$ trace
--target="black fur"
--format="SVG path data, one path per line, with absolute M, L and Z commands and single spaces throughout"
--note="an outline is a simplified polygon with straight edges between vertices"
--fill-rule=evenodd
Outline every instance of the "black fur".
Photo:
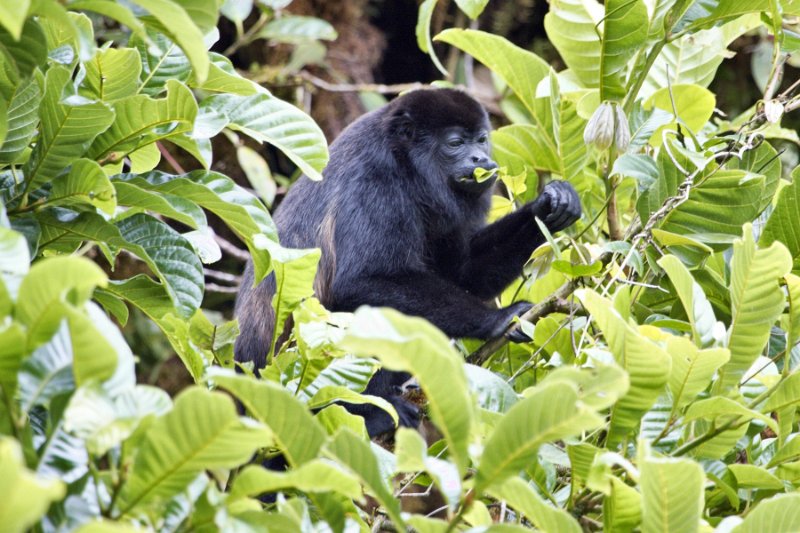
M 322 258 L 315 285 L 318 297 L 330 310 L 351 311 L 361 305 L 388 306 L 405 313 L 426 318 L 450 336 L 486 339 L 501 334 L 514 316 L 524 313 L 532 305 L 522 301 L 500 310 L 485 304 L 519 276 L 532 251 L 545 240 L 533 217 L 538 216 L 552 232 L 566 228 L 581 216 L 580 201 L 567 182 L 551 182 L 537 199 L 491 225 L 485 226 L 493 179 L 479 184 L 471 177 L 475 168 L 495 169 L 487 137 L 490 127 L 485 110 L 467 94 L 453 89 L 413 91 L 364 116 L 346 128 L 330 148 L 330 162 L 320 183 L 302 177 L 291 189 L 274 216 L 283 246 L 322 249 Z M 235 347 L 237 361 L 254 361 L 256 368 L 263 367 L 272 337 L 274 319 L 270 304 L 275 288 L 272 274 L 254 289 L 252 264 L 248 264 L 235 308 L 241 332 Z M 396 379 L 378 373 L 367 391 L 385 397 L 405 410 L 394 388 Z M 365 414 L 370 434 L 385 429 L 387 417 L 376 423 L 374 409 Z M 403 424 L 413 425 L 419 418 L 403 414 Z M 529 340 L 521 333 L 514 333 L 512 341 Z M 385 379 L 390 385 L 378 387 Z

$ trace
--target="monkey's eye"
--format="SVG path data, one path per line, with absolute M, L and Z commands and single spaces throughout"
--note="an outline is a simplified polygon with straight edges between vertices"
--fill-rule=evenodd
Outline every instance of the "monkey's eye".
M 482 134 L 477 140 L 478 143 L 483 144 L 487 142 L 488 140 L 488 138 L 486 134 Z
M 464 143 L 463 139 L 459 138 L 452 138 L 447 141 L 447 145 L 450 147 L 454 147 L 453 148 L 462 146 Z

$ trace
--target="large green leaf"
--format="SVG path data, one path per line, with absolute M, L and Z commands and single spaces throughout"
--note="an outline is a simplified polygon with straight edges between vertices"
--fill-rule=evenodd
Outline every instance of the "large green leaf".
M 544 23 L 548 38 L 552 42 L 569 69 L 585 87 L 599 87 L 601 80 L 600 74 L 602 58 L 600 26 L 604 17 L 603 7 L 595 1 L 589 2 L 582 0 L 553 0 L 550 4 L 550 9 L 544 19 Z M 638 0 L 629 3 L 640 3 Z
M 210 373 L 209 378 L 213 383 L 232 393 L 244 406 L 249 414 L 270 428 L 273 433 L 278 446 L 291 466 L 298 466 L 315 458 L 326 439 L 324 431 L 305 406 L 295 398 L 285 389 L 267 380 L 260 380 L 219 370 Z
M 617 443 L 637 427 L 641 418 L 652 406 L 662 392 L 670 374 L 671 360 L 668 354 L 661 348 L 643 335 L 620 316 L 610 301 L 590 290 L 579 290 L 578 296 L 604 335 L 607 343 L 618 364 L 628 372 L 630 379 L 630 390 L 612 408 L 608 439 L 609 443 Z
M 357 355 L 377 357 L 387 369 L 409 371 L 417 378 L 428 402 L 428 413 L 448 444 L 450 456 L 463 474 L 468 463 L 467 449 L 473 419 L 474 401 L 469 392 L 463 368 L 463 360 L 451 347 L 447 338 L 439 331 L 423 319 L 408 317 L 394 310 L 363 307 L 356 311 L 353 321 L 344 340 L 339 343 L 339 347 Z
M 603 33 L 601 47 L 600 73 L 600 101 L 621 100 L 625 95 L 625 71 L 631 57 L 635 55 L 636 50 L 644 44 L 648 36 L 648 28 L 649 22 L 647 8 L 643 0 L 606 0 L 605 5 L 605 17 L 603 23 Z
M 52 399 L 59 395 L 72 392 L 75 388 L 74 377 L 72 371 L 72 351 L 71 340 L 66 322 L 62 323 L 50 340 L 36 349 L 31 356 L 23 361 L 17 377 L 19 381 L 18 396 L 21 411 L 26 414 L 35 406 L 39 405 L 47 407 Z
M 285 473 L 269 470 L 259 466 L 248 466 L 238 475 L 231 489 L 231 496 L 235 497 L 243 495 L 254 496 L 267 492 L 274 492 L 287 489 L 294 489 L 307 493 L 334 492 L 340 493 L 351 499 L 361 501 L 363 497 L 361 487 L 357 479 L 349 475 L 340 468 L 329 463 L 317 459 L 304 464 Z
M 313 179 L 321 179 L 321 172 L 328 162 L 328 153 L 326 140 L 318 125 L 307 115 L 293 105 L 268 94 L 257 94 L 249 96 L 242 96 L 231 94 L 221 94 L 209 97 L 209 103 L 226 114 L 230 119 L 230 128 L 244 133 L 257 141 L 271 144 L 279 149 L 297 165 L 304 174 Z
M 133 36 L 129 43 L 131 47 L 138 51 L 141 63 L 141 84 L 138 92 L 152 96 L 158 96 L 166 89 L 168 80 L 174 80 L 185 82 L 190 79 L 192 72 L 191 64 L 181 48 L 163 34 L 148 27 L 146 37 L 137 35 Z
M 767 246 L 776 241 L 783 243 L 791 255 L 793 263 L 792 270 L 800 272 L 800 166 L 792 171 L 792 183 L 782 189 L 775 208 L 768 220 L 759 240 L 760 246 Z
M 725 348 L 714 348 L 699 350 L 695 344 L 685 338 L 670 336 L 665 349 L 672 359 L 672 368 L 669 379 L 669 387 L 672 395 L 674 408 L 679 409 L 694 400 L 710 383 L 716 371 L 730 359 L 730 351 Z
M 538 83 L 547 76 L 550 70 L 548 63 L 533 53 L 516 46 L 500 36 L 476 30 L 449 29 L 442 32 L 435 37 L 436 41 L 446 42 L 466 52 L 488 67 L 491 71 L 505 81 L 531 113 L 534 114 L 534 102 L 536 98 L 536 90 Z
M 436 54 L 431 38 L 431 22 L 438 0 L 425 0 L 420 4 L 417 23 L 415 29 L 417 44 L 420 50 L 428 54 L 434 64 L 440 72 L 447 75 L 447 70 L 441 63 Z
M 289 15 L 274 19 L 268 23 L 258 32 L 257 37 L 283 43 L 299 44 L 311 40 L 335 40 L 338 36 L 336 31 L 330 23 L 319 18 L 303 16 L 293 16 Z
M 198 474 L 207 469 L 232 468 L 246 462 L 258 448 L 271 444 L 271 433 L 261 425 L 238 416 L 233 401 L 223 394 L 210 392 L 198 387 L 192 387 L 177 396 L 173 410 L 149 426 L 138 449 L 133 463 L 116 502 L 117 515 L 133 515 L 150 503 L 168 500 L 183 490 Z
M 641 464 L 642 518 L 642 531 L 648 533 L 675 531 L 691 533 L 699 531 L 704 503 L 703 493 L 705 478 L 702 467 L 695 461 L 684 459 L 664 459 L 648 458 Z
M 14 532 L 21 532 L 35 526 L 37 522 L 47 511 L 50 504 L 63 498 L 66 492 L 64 483 L 58 480 L 40 478 L 26 468 L 21 447 L 16 441 L 9 437 L 1 437 L 0 442 L 0 497 L 0 521 L 5 531 Z
M 107 159 L 118 161 L 125 155 L 160 139 L 192 130 L 197 111 L 197 104 L 190 90 L 179 82 L 170 79 L 167 83 L 167 94 L 165 98 L 155 99 L 145 95 L 136 95 L 115 101 L 113 105 L 116 117 L 110 128 L 97 137 L 89 149 L 88 155 L 95 160 Z
M 763 532 L 778 533 L 790 533 L 800 530 L 800 494 L 795 493 L 791 494 L 781 494 L 760 502 L 757 506 L 748 513 L 743 522 L 732 530 L 733 533 L 759 533 Z
M 155 171 L 143 175 L 123 174 L 114 177 L 111 183 L 124 182 L 155 193 L 177 196 L 193 202 L 220 217 L 247 246 L 254 263 L 257 280 L 261 280 L 270 270 L 269 256 L 263 249 L 255 244 L 256 235 L 262 234 L 274 241 L 278 240 L 276 227 L 265 207 L 256 197 L 237 185 L 229 178 L 217 172 L 197 171 L 177 176 Z
M 60 176 L 53 181 L 48 203 L 52 205 L 62 205 L 85 204 L 91 205 L 105 212 L 109 215 L 113 215 L 117 206 L 115 190 L 108 177 L 97 162 L 87 159 L 79 159 L 73 162 L 69 172 L 65 175 Z
M 91 11 L 117 21 L 123 25 L 128 27 L 136 36 L 143 36 L 145 33 L 145 28 L 143 24 L 133 13 L 127 6 L 116 2 L 110 2 L 107 0 L 72 0 L 67 7 L 72 10 L 78 10 Z
M 53 66 L 48 70 L 45 82 L 45 92 L 40 106 L 41 126 L 39 138 L 29 160 L 23 168 L 28 189 L 33 190 L 56 177 L 74 160 L 82 155 L 97 136 L 107 129 L 114 119 L 114 113 L 105 104 L 85 99 L 74 95 L 62 100 L 62 94 L 66 85 L 70 80 L 71 74 L 69 70 L 60 66 Z
M 20 0 L 16 2 L 4 3 L 0 6 L 0 26 L 3 26 L 11 35 L 15 39 L 19 40 L 21 35 L 23 26 L 27 16 L 30 4 L 30 0 Z
M 723 391 L 736 386 L 743 375 L 761 353 L 769 338 L 771 328 L 785 307 L 785 297 L 778 283 L 791 269 L 792 265 L 790 254 L 784 246 L 778 242 L 773 242 L 768 248 L 757 248 L 753 240 L 751 225 L 746 224 L 743 229 L 743 238 L 734 242 L 734 253 L 731 265 L 731 322 L 728 332 L 728 345 L 731 352 L 731 360 L 721 369 L 718 387 Z
M 44 69 L 47 57 L 47 43 L 41 25 L 32 17 L 25 20 L 19 40 L 0 28 L 0 57 L 9 62 L 9 67 L 22 77 L 26 78 L 38 67 Z
M 169 36 L 182 48 L 192 65 L 198 79 L 203 80 L 207 77 L 209 61 L 208 56 L 201 31 L 189 16 L 184 8 L 178 3 L 168 0 L 131 0 L 136 4 L 149 11 L 151 15 L 157 19 L 165 30 L 169 32 Z M 209 1 L 203 0 L 202 5 L 207 5 Z
M 747 151 L 742 155 L 741 159 L 733 158 L 728 162 L 727 167 L 732 168 L 739 168 L 765 177 L 765 187 L 759 203 L 759 214 L 772 203 L 779 186 L 781 180 L 782 168 L 781 160 L 777 151 L 772 145 L 767 142 L 763 142 L 756 149 Z
M 116 176 L 111 187 L 116 193 L 117 202 L 121 205 L 132 209 L 156 213 L 185 224 L 194 229 L 201 228 L 207 226 L 207 220 L 204 211 L 194 202 L 182 196 L 175 194 L 160 192 L 149 187 L 149 182 L 147 188 L 141 187 L 133 180 L 125 181 Z
M 700 286 L 694 279 L 688 269 L 687 270 L 676 256 L 666 255 L 657 262 L 666 272 L 676 291 L 692 326 L 693 340 L 698 347 L 710 346 L 714 341 L 714 328 L 717 323 L 711 304 Z
M 35 76 L 15 86 L 13 93 L 8 100 L 7 112 L 8 128 L 4 141 L 0 147 L 0 163 L 10 163 L 16 160 L 24 151 L 36 130 L 39 119 L 38 109 L 41 98 L 41 91 L 39 83 Z
M 511 477 L 501 484 L 494 486 L 489 493 L 496 499 L 505 501 L 513 508 L 522 513 L 539 529 L 543 531 L 565 533 L 580 533 L 582 529 L 578 523 L 568 512 L 545 503 L 541 496 L 527 483 L 518 477 Z
M 110 102 L 126 97 L 136 95 L 139 82 L 139 77 L 142 67 L 139 55 L 136 50 L 129 48 L 118 49 L 110 48 L 105 50 L 99 50 L 91 60 L 83 64 L 86 71 L 86 75 L 81 86 L 80 94 L 88 98 Z
M 603 424 L 603 419 L 594 410 L 579 400 L 577 386 L 563 381 L 550 384 L 545 383 L 531 390 L 528 397 L 518 402 L 503 416 L 486 442 L 475 481 L 475 489 L 479 494 L 488 488 L 501 484 L 509 477 L 515 475 L 533 460 L 542 444 L 567 438 L 595 428 Z

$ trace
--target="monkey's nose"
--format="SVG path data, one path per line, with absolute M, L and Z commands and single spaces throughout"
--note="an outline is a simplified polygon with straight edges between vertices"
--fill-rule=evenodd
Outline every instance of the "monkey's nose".
M 497 164 L 492 160 L 486 157 L 474 156 L 473 155 L 472 160 L 473 164 L 477 166 L 486 170 L 491 170 L 497 168 Z

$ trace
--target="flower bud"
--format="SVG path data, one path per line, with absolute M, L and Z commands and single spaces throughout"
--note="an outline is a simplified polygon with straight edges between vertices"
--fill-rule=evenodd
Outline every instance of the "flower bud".
M 764 112 L 766 120 L 771 123 L 778 123 L 780 120 L 784 112 L 784 108 L 783 104 L 779 101 L 774 99 L 769 101 L 764 104 Z
M 621 105 L 614 104 L 615 114 L 615 125 L 614 144 L 618 152 L 625 152 L 629 146 L 631 138 L 630 129 L 627 118 Z
M 609 148 L 614 140 L 615 122 L 615 113 L 611 102 L 602 102 L 588 122 L 584 132 L 584 142 L 588 145 L 593 145 L 600 150 L 605 150 Z

